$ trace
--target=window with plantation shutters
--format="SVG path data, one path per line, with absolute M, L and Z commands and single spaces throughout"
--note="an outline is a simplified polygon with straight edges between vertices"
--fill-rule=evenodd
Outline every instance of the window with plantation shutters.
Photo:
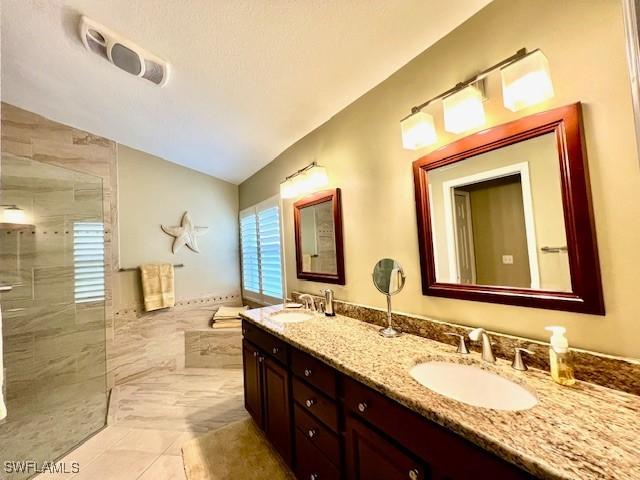
M 73 247 L 74 263 L 74 294 L 76 303 L 82 303 L 105 300 L 104 263 L 104 223 L 92 222 L 75 222 L 73 229 L 74 243 Z
M 240 226 L 242 275 L 243 297 L 265 304 L 282 302 L 283 293 L 283 283 L 281 241 L 280 214 L 278 196 L 240 212 Z

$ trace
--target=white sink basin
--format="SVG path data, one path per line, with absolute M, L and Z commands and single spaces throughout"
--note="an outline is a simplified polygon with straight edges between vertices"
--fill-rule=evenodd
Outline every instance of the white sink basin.
M 283 324 L 300 323 L 314 318 L 314 314 L 304 311 L 282 311 L 271 314 L 269 317 L 272 320 Z
M 473 406 L 499 410 L 514 411 L 530 409 L 537 404 L 537 398 L 525 388 L 503 377 L 471 365 L 435 361 L 418 364 L 410 370 L 410 375 L 419 383 L 437 393 Z

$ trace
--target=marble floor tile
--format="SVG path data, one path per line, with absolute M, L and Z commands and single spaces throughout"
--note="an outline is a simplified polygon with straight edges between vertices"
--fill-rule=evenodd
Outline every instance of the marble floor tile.
M 122 450 L 109 450 L 99 456 L 72 478 L 76 480 L 135 480 L 158 458 L 157 454 L 145 452 Z
M 179 456 L 182 454 L 182 445 L 202 434 L 198 432 L 182 432 L 178 437 L 169 447 L 164 453 L 164 455 L 168 455 Z
M 161 454 L 169 448 L 181 434 L 183 432 L 178 432 L 165 430 L 143 429 L 132 429 L 122 439 L 113 446 L 112 450 L 119 450 L 138 451 Z
M 139 480 L 186 480 L 186 477 L 183 462 L 181 456 L 165 455 L 161 455 L 154 462 L 139 478 Z

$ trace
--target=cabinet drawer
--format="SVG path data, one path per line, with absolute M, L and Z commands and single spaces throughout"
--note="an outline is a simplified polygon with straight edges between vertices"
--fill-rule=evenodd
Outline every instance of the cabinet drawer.
M 298 479 L 305 480 L 340 480 L 340 475 L 339 470 L 323 455 L 318 450 L 300 431 L 296 430 L 296 475 Z
M 340 467 L 340 443 L 338 435 L 332 432 L 322 424 L 319 420 L 305 412 L 301 406 L 295 405 L 294 409 L 295 413 L 295 426 L 308 441 L 313 444 L 336 466 Z
M 335 402 L 318 391 L 307 385 L 295 377 L 293 379 L 293 396 L 295 401 L 306 411 L 321 421 L 332 430 L 338 432 L 338 415 L 337 406 Z
M 294 349 L 292 352 L 292 372 L 299 377 L 304 379 L 329 397 L 336 399 L 336 394 L 337 376 L 335 371 L 330 367 L 319 360 L 303 352 Z
M 284 365 L 288 365 L 288 356 L 289 345 L 285 342 L 243 319 L 242 330 L 244 337 L 258 347 L 265 353 L 274 358 Z

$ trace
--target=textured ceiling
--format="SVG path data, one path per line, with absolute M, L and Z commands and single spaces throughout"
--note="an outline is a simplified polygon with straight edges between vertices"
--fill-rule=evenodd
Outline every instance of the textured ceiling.
M 239 184 L 304 135 L 313 130 L 483 7 L 488 0 L 79 0 L 2 0 L 2 100 L 203 172 Z M 88 16 L 170 62 L 172 70 L 169 84 L 162 89 L 126 73 L 84 50 L 77 33 L 80 13 Z

